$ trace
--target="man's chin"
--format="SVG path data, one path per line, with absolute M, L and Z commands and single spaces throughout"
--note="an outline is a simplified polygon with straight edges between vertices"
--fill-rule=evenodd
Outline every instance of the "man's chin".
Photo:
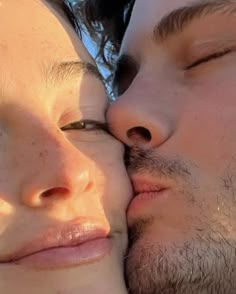
M 225 239 L 219 240 L 215 240 L 210 236 L 199 235 L 180 242 L 168 242 L 159 239 L 155 242 L 151 235 L 145 232 L 134 239 L 130 247 L 126 261 L 126 273 L 127 281 L 131 294 L 190 294 L 206 294 L 210 293 L 219 294 L 225 293 L 230 294 L 235 294 L 236 284 L 236 273 L 232 273 L 232 263 L 236 263 L 235 242 L 226 241 Z

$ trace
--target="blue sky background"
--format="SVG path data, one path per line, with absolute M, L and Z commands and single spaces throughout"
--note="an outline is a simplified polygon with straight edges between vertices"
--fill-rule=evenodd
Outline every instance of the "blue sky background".
M 92 42 L 90 38 L 85 34 L 83 36 L 83 41 L 85 44 L 91 55 L 94 57 L 96 56 L 96 47 Z

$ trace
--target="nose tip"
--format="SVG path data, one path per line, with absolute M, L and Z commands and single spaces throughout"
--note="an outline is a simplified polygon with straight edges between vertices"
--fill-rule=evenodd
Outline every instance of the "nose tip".
M 160 114 L 160 111 L 155 113 L 152 108 L 145 108 L 141 106 L 135 105 L 128 100 L 123 97 L 113 103 L 108 110 L 107 115 L 107 119 L 111 129 L 111 132 L 121 141 L 125 144 L 129 146 L 138 145 L 142 145 L 146 148 L 154 148 L 159 146 L 165 142 L 171 135 L 173 131 L 172 122 L 170 118 L 166 115 Z
M 67 150 L 72 153 L 69 155 L 63 154 L 57 154 L 57 162 L 52 163 L 49 157 L 43 170 L 40 166 L 36 171 L 27 174 L 20 190 L 21 196 L 21 202 L 26 206 L 32 208 L 42 208 L 47 206 L 52 203 L 65 201 L 69 198 L 78 196 L 89 191 L 93 184 L 92 178 L 90 174 L 89 164 L 78 151 L 73 154 L 73 150 Z

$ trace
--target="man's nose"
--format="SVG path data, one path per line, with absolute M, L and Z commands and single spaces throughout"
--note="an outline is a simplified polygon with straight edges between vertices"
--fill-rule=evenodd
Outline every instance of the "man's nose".
M 23 176 L 21 176 L 20 193 L 21 202 L 27 207 L 36 208 L 40 208 L 47 207 L 49 204 L 57 202 L 62 202 L 71 197 L 77 196 L 89 191 L 93 185 L 90 169 L 90 163 L 86 156 L 82 153 L 68 140 L 67 136 L 60 131 L 52 132 L 41 131 L 41 135 L 35 131 L 34 138 L 32 135 L 32 140 L 35 140 L 35 146 L 28 150 L 24 149 L 22 156 L 24 158 L 21 162 L 20 166 L 22 170 Z
M 116 100 L 110 107 L 107 113 L 107 119 L 110 126 L 111 130 L 116 137 L 128 146 L 139 145 L 149 148 L 154 148 L 159 146 L 165 142 L 170 137 L 173 132 L 174 125 L 173 123 L 173 119 L 163 104 L 158 106 L 158 101 L 157 97 L 146 97 L 143 91 L 132 93 L 132 91 L 126 91 L 128 92 Z

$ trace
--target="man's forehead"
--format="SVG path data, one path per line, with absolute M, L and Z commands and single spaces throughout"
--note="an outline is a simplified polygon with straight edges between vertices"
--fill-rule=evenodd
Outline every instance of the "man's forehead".
M 166 27 L 173 25 L 181 27 L 183 23 L 193 19 L 196 15 L 200 16 L 203 14 L 210 14 L 221 11 L 228 12 L 236 12 L 236 1 L 228 0 L 174 0 L 176 1 L 168 0 L 147 0 L 149 1 L 136 0 L 135 3 L 128 28 L 126 32 L 122 46 L 121 51 L 129 51 L 128 45 L 132 44 L 133 49 L 134 47 L 135 41 L 143 36 L 153 38 L 153 32 L 159 30 L 159 24 L 165 23 L 164 31 L 166 31 Z M 145 44 L 145 39 L 144 42 L 141 44 Z M 170 30 L 174 30 L 171 27 Z
M 131 21 L 136 21 L 136 18 L 140 20 L 140 22 L 145 23 L 147 23 L 147 15 L 149 15 L 148 22 L 155 21 L 155 22 L 159 19 L 163 17 L 167 14 L 174 10 L 184 6 L 190 5 L 194 2 L 198 2 L 197 0 L 194 1 L 192 0 L 150 0 L 144 1 L 140 0 L 136 0 L 135 3 L 133 10 Z M 203 1 L 199 0 L 199 2 Z
M 150 33 L 153 29 L 153 28 L 157 21 L 173 10 L 183 6 L 191 4 L 194 1 L 190 0 L 149 0 L 145 1 L 141 0 L 136 0 L 133 9 L 129 25 L 125 35 L 123 45 L 122 43 L 121 51 L 129 51 L 126 46 L 129 44 L 133 44 L 137 38 L 137 35 L 141 35 L 143 33 Z M 128 40 L 128 42 L 125 41 Z
M 141 20 L 147 20 L 146 17 L 146 13 L 150 13 L 149 14 L 151 18 L 155 17 L 156 19 L 164 17 L 167 14 L 175 10 L 183 7 L 196 5 L 213 4 L 211 5 L 218 4 L 226 3 L 230 4 L 235 3 L 236 5 L 236 0 L 173 0 L 149 0 L 145 1 L 139 0 L 135 0 L 135 2 L 133 12 L 133 16 L 137 16 Z

